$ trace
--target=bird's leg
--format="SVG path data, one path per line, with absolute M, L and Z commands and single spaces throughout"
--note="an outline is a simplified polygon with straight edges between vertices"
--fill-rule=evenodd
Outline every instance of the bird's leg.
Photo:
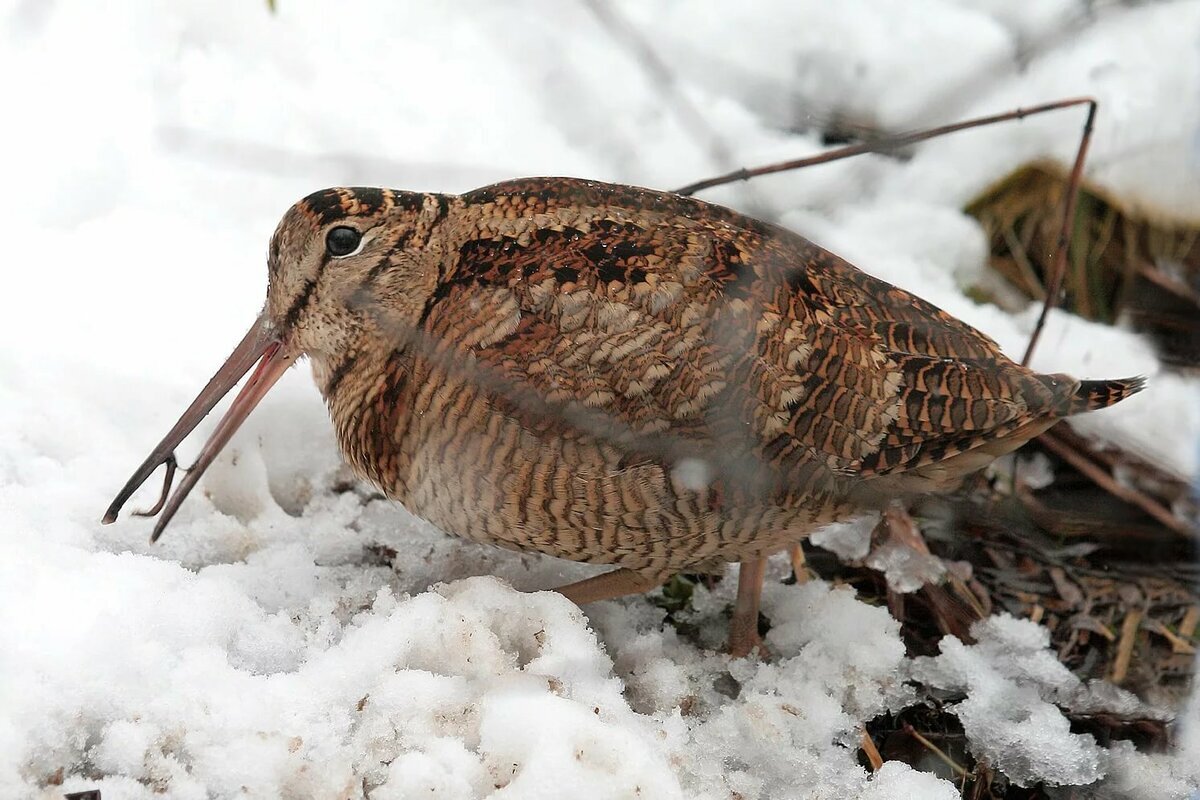
M 665 583 L 665 576 L 653 573 L 642 573 L 623 568 L 619 568 L 609 572 L 571 583 L 555 589 L 568 599 L 578 605 L 621 597 L 626 595 L 645 593 Z
M 758 631 L 758 622 L 760 602 L 767 559 L 763 556 L 740 562 L 737 597 L 730 625 L 728 648 L 730 655 L 734 658 L 741 658 L 747 656 L 757 647 L 762 648 L 762 644 Z
M 794 544 L 789 549 L 789 556 L 795 580 L 797 584 L 807 583 L 812 577 L 807 567 L 805 554 L 800 544 Z
M 976 597 L 962 580 L 946 569 L 942 575 L 956 591 L 957 597 L 946 590 L 937 578 L 927 579 L 920 590 L 931 608 L 935 621 L 942 632 L 968 642 L 974 641 L 970 634 L 970 626 L 973 622 L 986 616 Z M 932 554 L 916 522 L 903 504 L 893 501 L 883 512 L 881 523 L 886 529 L 890 541 L 908 547 L 923 557 L 931 558 Z M 894 592 L 888 587 L 889 608 L 896 619 L 904 619 L 903 605 L 905 596 Z
M 931 552 L 915 521 L 904 504 L 897 502 L 892 502 L 884 510 L 882 514 L 884 524 L 891 539 L 910 548 L 921 555 L 930 556 Z

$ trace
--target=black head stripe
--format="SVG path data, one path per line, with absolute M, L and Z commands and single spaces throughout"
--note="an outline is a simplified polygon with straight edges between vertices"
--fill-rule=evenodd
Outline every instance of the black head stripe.
M 351 188 L 335 188 L 325 189 L 311 194 L 301 202 L 309 213 L 317 219 L 318 224 L 323 225 L 339 221 L 352 216 L 372 215 L 383 209 L 387 203 L 386 190 L 373 187 L 355 187 Z

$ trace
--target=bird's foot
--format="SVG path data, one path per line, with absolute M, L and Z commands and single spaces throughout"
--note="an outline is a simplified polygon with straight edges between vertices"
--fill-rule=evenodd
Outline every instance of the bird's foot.
M 756 629 L 748 633 L 740 633 L 731 627 L 730 635 L 727 647 L 728 654 L 733 659 L 746 658 L 756 651 L 759 659 L 765 662 L 771 661 L 773 657 L 771 652 Z

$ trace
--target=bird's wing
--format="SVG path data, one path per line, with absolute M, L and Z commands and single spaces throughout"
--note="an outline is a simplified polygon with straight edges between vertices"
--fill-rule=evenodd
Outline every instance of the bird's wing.
M 466 197 L 479 218 L 459 232 L 446 256 L 445 275 L 422 320 L 423 329 L 436 341 L 447 342 L 471 361 L 496 397 L 534 425 L 558 425 L 565 435 L 590 434 L 610 439 L 649 456 L 669 459 L 688 454 L 767 465 L 786 484 L 814 487 L 839 476 L 863 477 L 905 470 L 953 455 L 1014 430 L 1046 407 L 1052 392 L 1044 379 L 1006 359 L 992 340 L 925 301 L 872 277 L 798 235 L 708 204 L 664 193 L 565 179 L 529 179 L 486 188 Z

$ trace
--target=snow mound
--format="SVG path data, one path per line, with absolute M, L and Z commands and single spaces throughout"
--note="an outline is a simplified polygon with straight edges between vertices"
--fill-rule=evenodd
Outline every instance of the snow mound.
M 382 589 L 331 637 L 310 628 L 315 620 L 268 613 L 240 594 L 226 576 L 189 572 L 134 556 L 111 556 L 96 565 L 121 585 L 80 623 L 92 636 L 62 643 L 62 652 L 25 655 L 9 686 L 15 692 L 5 707 L 26 735 L 6 742 L 8 762 L 0 780 L 14 797 L 21 779 L 43 782 L 67 764 L 73 773 L 62 789 L 100 788 L 106 796 L 146 796 L 168 789 L 173 796 L 340 796 L 362 785 L 380 797 L 411 797 L 420 792 L 450 792 L 450 796 L 561 797 L 563 792 L 600 797 L 680 797 L 655 725 L 631 711 L 608 658 L 578 609 L 556 593 L 518 593 L 492 577 L 472 578 L 406 599 Z M 115 613 L 127 596 L 155 599 L 138 625 L 123 624 Z M 86 675 L 69 658 L 57 670 L 52 663 L 72 652 L 88 652 Z M 159 633 L 151 643 L 137 640 L 148 628 Z M 126 795 L 131 779 L 144 791 Z
M 1107 684 L 1084 685 L 1051 652 L 1048 630 L 1034 623 L 1003 614 L 976 622 L 970 630 L 977 644 L 968 646 L 952 635 L 941 639 L 941 656 L 914 658 L 911 676 L 932 687 L 967 694 L 963 700 L 951 708 L 961 721 L 974 754 L 1000 770 L 1018 785 L 1026 786 L 1041 782 L 1051 785 L 1082 785 L 1094 783 L 1133 758 L 1129 753 L 1113 757 L 1088 734 L 1073 734 L 1062 709 L 1084 712 L 1103 709 L 1119 715 L 1143 712 L 1142 704 L 1132 695 Z M 1123 775 L 1123 767 L 1112 774 Z

